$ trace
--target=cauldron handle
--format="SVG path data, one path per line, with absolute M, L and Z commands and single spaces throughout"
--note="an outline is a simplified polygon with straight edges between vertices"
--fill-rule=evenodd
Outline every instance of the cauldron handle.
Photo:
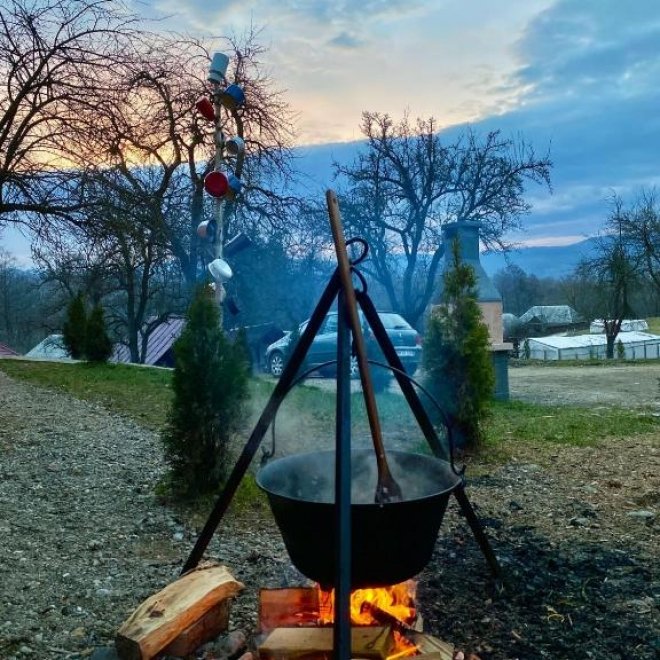
M 370 359 L 367 361 L 370 365 L 382 367 L 405 378 L 420 390 L 429 400 L 440 414 L 447 432 L 447 441 L 449 448 L 449 462 L 453 473 L 463 479 L 466 468 L 465 463 L 458 469 L 455 463 L 455 444 L 453 440 L 452 424 L 442 407 L 428 389 L 406 372 L 391 365 Z M 314 366 L 306 370 L 294 379 L 283 395 L 282 402 L 290 391 L 314 372 L 336 364 L 338 360 L 334 359 Z M 263 450 L 261 461 L 263 465 L 274 456 L 276 441 L 275 429 L 278 407 L 273 414 L 271 426 L 272 445 L 270 452 Z
M 387 369 L 393 373 L 403 377 L 417 387 L 429 400 L 440 414 L 447 432 L 447 441 L 449 448 L 449 461 L 451 468 L 455 475 L 463 478 L 466 468 L 464 463 L 459 470 L 455 464 L 455 444 L 453 438 L 452 423 L 439 403 L 426 387 L 403 370 L 397 368 L 385 363 L 374 360 L 368 360 L 369 364 Z

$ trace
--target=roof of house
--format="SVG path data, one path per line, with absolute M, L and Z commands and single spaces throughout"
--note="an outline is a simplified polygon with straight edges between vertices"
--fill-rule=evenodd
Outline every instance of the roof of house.
M 61 334 L 54 334 L 47 337 L 29 351 L 26 353 L 26 357 L 36 358 L 57 359 L 70 359 L 69 353 L 64 347 Z
M 6 345 L 1 343 L 0 344 L 0 356 L 15 356 L 19 355 L 18 353 Z
M 621 323 L 621 331 L 625 332 L 634 331 L 641 331 L 643 332 L 648 330 L 648 322 L 644 319 L 623 319 Z M 595 319 L 590 325 L 590 332 L 595 333 L 604 333 L 604 320 L 600 319 Z
M 181 333 L 185 324 L 185 318 L 173 317 L 159 324 L 149 336 L 144 364 L 151 365 L 155 365 L 172 346 Z M 117 345 L 114 350 L 113 361 L 130 363 L 130 352 L 127 346 L 123 345 Z
M 555 306 L 533 306 L 520 317 L 520 323 L 527 324 L 535 320 L 549 326 L 556 325 L 568 325 L 582 322 L 583 318 L 578 312 L 568 305 L 557 305 Z
M 583 334 L 572 336 L 555 335 L 538 338 L 530 338 L 528 342 L 535 342 L 543 346 L 556 349 L 577 348 L 606 345 L 606 336 L 603 334 Z M 624 344 L 641 344 L 649 342 L 660 342 L 660 335 L 636 331 L 629 332 L 620 332 L 616 338 L 616 342 L 620 341 Z

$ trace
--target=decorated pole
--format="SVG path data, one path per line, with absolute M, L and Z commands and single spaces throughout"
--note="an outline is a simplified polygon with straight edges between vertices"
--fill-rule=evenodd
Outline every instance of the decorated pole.
M 197 230 L 199 237 L 208 241 L 212 259 L 208 265 L 208 269 L 214 280 L 221 327 L 223 318 L 223 306 L 226 296 L 224 284 L 232 275 L 231 268 L 224 259 L 225 228 L 224 219 L 226 199 L 235 197 L 241 189 L 241 181 L 230 169 L 230 163 L 227 155 L 238 158 L 244 155 L 244 141 L 240 135 L 227 140 L 224 133 L 223 110 L 231 116 L 243 105 L 245 98 L 243 90 L 236 84 L 227 85 L 226 73 L 229 62 L 228 56 L 222 53 L 214 53 L 209 70 L 208 79 L 212 86 L 211 100 L 205 97 L 198 100 L 196 106 L 198 113 L 214 124 L 214 169 L 205 177 L 204 186 L 207 193 L 213 197 L 213 220 L 201 222 Z

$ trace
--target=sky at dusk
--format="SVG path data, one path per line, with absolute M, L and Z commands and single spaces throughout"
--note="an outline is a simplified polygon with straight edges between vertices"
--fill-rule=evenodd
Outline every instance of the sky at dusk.
M 614 191 L 629 200 L 641 186 L 652 186 L 660 182 L 660 2 L 654 0 L 478 0 L 282 0 L 135 0 L 133 7 L 145 16 L 162 18 L 162 28 L 209 36 L 243 32 L 252 24 L 263 29 L 260 40 L 269 48 L 269 71 L 297 115 L 297 143 L 304 147 L 301 162 L 322 185 L 330 185 L 331 157 L 353 158 L 359 138 L 360 115 L 363 110 L 386 112 L 399 119 L 407 109 L 412 116 L 434 116 L 450 137 L 467 122 L 478 131 L 500 129 L 509 135 L 521 135 L 543 153 L 549 148 L 553 163 L 553 195 L 539 188 L 530 188 L 528 196 L 535 209 L 525 221 L 526 232 L 509 237 L 529 245 L 556 245 L 574 242 L 597 233 L 608 211 L 607 199 Z

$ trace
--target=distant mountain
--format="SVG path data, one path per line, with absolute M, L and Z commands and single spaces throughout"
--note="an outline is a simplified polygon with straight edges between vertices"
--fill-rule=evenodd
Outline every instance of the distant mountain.
M 481 263 L 488 274 L 492 276 L 509 264 L 514 264 L 520 267 L 528 274 L 532 274 L 538 277 L 561 277 L 570 273 L 584 256 L 588 256 L 594 249 L 596 239 L 591 238 L 580 242 L 564 246 L 540 247 L 530 247 L 514 250 L 506 254 L 498 253 L 481 254 Z

